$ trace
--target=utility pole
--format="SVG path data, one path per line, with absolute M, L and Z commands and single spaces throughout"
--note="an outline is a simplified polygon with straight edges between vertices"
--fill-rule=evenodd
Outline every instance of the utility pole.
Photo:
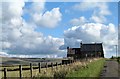
M 117 46 L 119 45 L 115 45 L 116 49 L 116 58 L 117 56 Z

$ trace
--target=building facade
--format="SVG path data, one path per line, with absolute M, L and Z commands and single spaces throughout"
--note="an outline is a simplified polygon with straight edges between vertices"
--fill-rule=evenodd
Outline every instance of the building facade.
M 104 53 L 102 43 L 95 43 L 83 44 L 81 41 L 80 46 L 80 48 L 71 48 L 67 47 L 67 57 L 71 57 L 75 59 L 78 59 L 88 57 L 104 57 Z

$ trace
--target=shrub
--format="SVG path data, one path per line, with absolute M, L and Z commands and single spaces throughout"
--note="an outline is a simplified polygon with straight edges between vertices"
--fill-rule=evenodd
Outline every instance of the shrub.
M 33 77 L 32 79 L 51 79 L 52 77 L 47 74 L 44 73 L 46 72 L 39 74 L 38 73 L 37 77 Z
M 58 78 L 63 79 L 66 77 L 66 76 L 68 72 L 67 70 L 62 70 L 58 71 L 55 71 L 54 74 L 54 78 L 56 79 L 60 79 Z
M 85 66 L 77 65 L 72 68 L 74 69 L 72 70 L 77 71 L 83 67 L 85 68 Z

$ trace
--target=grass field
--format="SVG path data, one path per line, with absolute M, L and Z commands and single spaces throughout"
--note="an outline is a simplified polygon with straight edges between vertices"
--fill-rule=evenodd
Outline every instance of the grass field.
M 91 61 L 79 62 L 80 61 L 71 64 L 71 65 L 64 66 L 60 67 L 55 71 L 51 73 L 48 72 L 50 71 L 46 71 L 50 74 L 49 75 L 47 74 L 41 74 L 41 73 L 36 76 L 37 77 L 54 77 L 55 78 L 56 76 L 56 79 L 59 78 L 63 79 L 61 78 L 65 79 L 63 78 L 77 77 L 99 77 L 100 73 L 100 71 L 101 71 L 105 61 L 105 59 L 96 59 L 98 60 L 93 60 L 90 62 Z
M 51 62 L 55 64 L 57 61 L 58 63 L 61 62 L 62 59 L 60 58 L 57 59 L 53 58 L 14 58 L 2 57 L 1 60 L 2 58 L 2 62 L 0 62 L 0 70 L 3 70 L 4 68 L 8 68 L 6 69 L 9 70 L 19 69 L 19 64 L 23 65 L 22 66 L 22 68 L 30 68 L 30 63 L 34 64 L 33 65 L 33 67 L 38 67 L 38 63 L 41 62 L 41 66 L 44 67 L 44 66 L 46 63 L 47 61 L 48 65 L 52 63 Z M 7 71 L 7 77 L 19 77 L 19 71 Z M 25 77 L 30 77 L 30 70 L 23 70 L 22 72 L 22 76 Z M 34 76 L 40 71 L 38 69 L 33 69 L 33 76 Z M 3 77 L 4 76 L 4 72 L 2 72 L 0 71 L 0 76 Z M 46 68 L 42 68 L 42 71 L 40 72 L 44 72 L 46 70 L 44 69 Z
M 16 58 L 4 57 L 0 57 L 1 61 L 0 63 L 0 67 L 3 66 L 4 67 L 8 67 L 12 66 L 12 67 L 20 64 L 21 65 L 29 65 L 31 63 L 35 65 L 36 65 L 40 62 L 44 63 L 45 62 L 61 62 L 62 60 L 62 58 Z
M 7 77 L 19 77 L 19 71 L 8 71 L 7 73 Z M 22 73 L 22 77 L 30 77 L 30 70 L 23 70 Z M 39 70 L 38 69 L 34 69 L 32 73 L 33 73 L 33 76 L 37 75 L 39 72 Z M 43 72 L 47 69 L 44 68 L 42 68 L 41 72 Z M 1 74 L 2 72 L 2 78 L 4 74 L 2 71 Z
M 42 70 L 40 74 L 38 69 L 34 69 L 33 72 L 33 76 L 38 77 L 64 77 L 62 76 L 67 77 L 98 77 L 101 69 L 103 66 L 105 59 L 98 59 L 96 60 L 92 59 L 91 61 L 87 61 L 81 62 L 78 61 L 69 65 L 67 65 L 57 66 L 57 70 L 55 66 L 53 69 L 53 71 L 51 67 L 46 69 L 47 68 L 42 68 Z M 8 71 L 7 73 L 7 77 L 19 77 L 19 71 Z M 30 77 L 30 70 L 23 70 L 22 73 L 22 77 Z M 14 67 L 6 67 L 11 69 L 14 68 L 19 68 L 16 66 Z M 30 66 L 28 66 L 23 66 L 23 68 L 26 68 Z M 87 63 L 88 67 L 87 69 L 86 65 Z M 4 75 L 2 72 L 2 76 Z
M 86 68 L 81 67 L 81 68 L 76 71 L 75 71 L 71 73 L 67 74 L 67 77 L 99 77 L 101 70 L 103 67 L 105 60 L 106 59 L 102 59 L 95 61 L 88 64 Z
M 116 57 L 111 57 L 111 60 L 116 60 L 120 65 L 120 56 Z
M 119 58 L 118 56 L 117 61 L 120 65 L 120 57 Z

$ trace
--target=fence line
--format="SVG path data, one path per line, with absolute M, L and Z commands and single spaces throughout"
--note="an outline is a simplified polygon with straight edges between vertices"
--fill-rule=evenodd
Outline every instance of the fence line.
M 45 65 L 46 66 L 42 68 L 46 68 L 46 70 L 47 72 L 47 68 L 50 67 L 51 67 L 52 71 L 55 69 L 55 68 L 52 67 L 56 66 L 56 71 L 57 70 L 59 65 L 60 65 L 60 67 L 66 67 L 67 65 L 70 66 L 70 64 L 74 63 L 78 61 L 80 62 L 80 60 L 74 60 L 67 62 L 58 64 L 57 61 L 54 65 L 51 61 L 51 64 L 49 66 L 47 62 Z M 22 65 L 19 65 L 19 69 L 15 70 L 18 71 L 19 71 L 19 75 L 20 79 L 22 79 L 22 69 L 23 71 Z M 30 63 L 30 68 L 27 69 L 30 69 L 30 76 L 32 79 L 33 75 L 33 69 L 34 69 L 32 65 L 32 63 Z M 4 68 L 3 72 L 4 70 L 4 79 L 8 78 L 7 77 L 7 68 Z M 41 73 L 41 67 L 42 69 L 41 64 L 42 63 L 38 63 L 38 65 L 37 69 L 39 69 L 39 73 Z M 62 66 L 62 65 L 63 65 L 64 66 Z

